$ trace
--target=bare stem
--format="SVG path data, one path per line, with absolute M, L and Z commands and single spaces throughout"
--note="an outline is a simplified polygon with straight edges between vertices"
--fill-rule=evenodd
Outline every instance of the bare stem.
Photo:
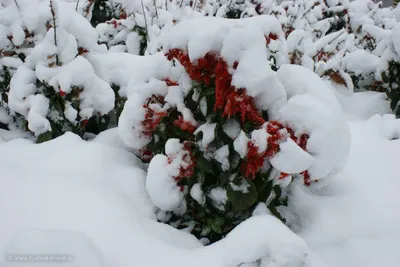
M 75 11 L 76 10 L 77 12 L 78 8 L 78 7 L 80 0 L 77 0 Z
M 54 35 L 54 43 L 57 48 L 57 32 L 56 17 L 55 10 L 53 4 L 53 0 L 50 0 L 50 6 L 53 23 Z M 56 64 L 58 67 L 59 63 L 59 59 L 57 53 L 56 55 Z
M 18 9 L 20 10 L 20 7 L 17 1 L 18 0 L 14 0 L 15 3 Z
M 156 3 L 156 0 L 153 0 L 153 4 L 155 9 L 155 13 L 158 20 L 158 17 L 159 19 L 158 14 Z
M 147 42 L 149 42 L 149 38 L 148 29 L 147 19 L 144 7 L 143 0 L 141 0 L 141 5 L 144 18 L 145 23 L 146 31 Z

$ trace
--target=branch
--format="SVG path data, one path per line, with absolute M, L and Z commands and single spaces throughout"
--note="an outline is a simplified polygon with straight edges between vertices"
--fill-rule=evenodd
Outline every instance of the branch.
M 144 18 L 145 23 L 146 31 L 147 42 L 149 42 L 148 26 L 147 21 L 146 15 L 144 7 L 143 0 L 141 0 L 141 5 Z
M 18 9 L 20 10 L 20 7 L 17 1 L 18 0 L 14 0 L 15 3 Z
M 197 5 L 197 0 L 194 1 L 196 2 L 194 2 L 192 10 L 194 10 Z
M 155 8 L 155 13 L 158 21 L 158 18 L 159 20 L 158 13 L 156 4 L 156 0 L 153 0 L 153 4 Z
M 54 37 L 54 43 L 57 48 L 57 33 L 56 28 L 57 30 L 56 19 L 56 14 L 53 4 L 53 0 L 50 0 L 50 5 L 51 13 L 53 21 Z M 59 66 L 59 59 L 57 53 L 56 54 L 56 65 Z

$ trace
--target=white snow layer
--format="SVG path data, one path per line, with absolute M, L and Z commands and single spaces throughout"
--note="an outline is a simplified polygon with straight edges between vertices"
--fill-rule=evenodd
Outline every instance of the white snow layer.
M 315 159 L 309 170 L 311 179 L 318 179 L 323 178 L 342 170 L 347 161 L 347 157 L 350 145 L 350 139 L 348 126 L 340 104 L 331 89 L 314 73 L 308 69 L 295 65 L 283 65 L 277 72 L 278 79 L 283 85 L 287 93 L 288 98 L 288 102 L 279 109 L 274 116 L 279 121 L 286 123 L 300 133 L 305 133 L 309 135 L 307 146 L 307 153 L 303 156 L 310 155 Z M 305 162 L 309 162 L 304 158 Z
M 14 266 L 15 262 L 5 260 L 7 255 L 39 253 L 44 254 L 74 254 L 76 265 L 67 261 L 64 266 L 79 266 L 90 261 L 95 266 L 131 266 L 135 264 L 150 266 L 214 266 L 235 266 L 261 257 L 265 266 L 301 266 L 302 261 L 309 262 L 303 266 L 356 267 L 399 267 L 400 232 L 399 195 L 395 192 L 399 186 L 397 154 L 399 149 L 400 123 L 392 115 L 376 116 L 367 121 L 357 120 L 349 123 L 351 134 L 351 147 L 349 161 L 344 170 L 335 177 L 329 187 L 323 180 L 308 188 L 296 184 L 290 197 L 289 209 L 295 216 L 288 220 L 289 224 L 306 242 L 291 232 L 277 220 L 267 215 L 259 215 L 239 225 L 227 238 L 207 247 L 188 234 L 156 222 L 153 207 L 145 189 L 145 174 L 139 162 L 118 137 L 116 129 L 108 130 L 91 142 L 85 142 L 73 134 L 68 134 L 47 143 L 36 145 L 27 140 L 18 139 L 0 144 L 0 165 L 2 172 L 0 179 L 0 211 L 2 215 L 0 222 L 0 250 L 4 266 Z M 362 98 L 349 97 L 348 102 L 356 100 L 358 106 L 375 101 L 376 96 L 363 94 Z M 363 119 L 370 111 L 364 114 L 353 114 L 352 119 Z M 193 196 L 201 201 L 201 192 L 192 192 Z M 323 259 L 322 263 L 306 244 Z M 18 262 L 19 266 L 31 266 L 26 262 Z M 75 168 L 65 168 L 66 164 Z M 33 237 L 36 243 L 29 242 Z
M 238 226 L 226 239 L 209 246 L 205 247 L 191 235 L 155 221 L 154 207 L 150 203 L 145 187 L 145 172 L 137 166 L 141 166 L 133 155 L 121 149 L 101 143 L 111 143 L 103 137 L 101 142 L 84 142 L 77 135 L 67 134 L 44 144 L 37 145 L 20 138 L 0 145 L 0 163 L 2 170 L 0 181 L 0 210 L 2 217 L 0 224 L 0 252 L 3 266 L 30 266 L 31 262 L 19 262 L 8 260 L 7 255 L 20 256 L 36 254 L 51 256 L 70 255 L 76 260 L 63 262 L 64 266 L 101 266 L 107 267 L 141 265 L 150 267 L 169 266 L 216 266 L 237 266 L 242 263 L 260 259 L 264 262 L 272 261 L 293 263 L 295 267 L 303 262 L 310 266 L 321 267 L 318 257 L 311 252 L 304 241 L 271 215 L 262 215 L 252 218 Z M 38 262 L 38 266 L 47 266 L 48 262 Z M 66 164 L 75 168 L 65 168 Z

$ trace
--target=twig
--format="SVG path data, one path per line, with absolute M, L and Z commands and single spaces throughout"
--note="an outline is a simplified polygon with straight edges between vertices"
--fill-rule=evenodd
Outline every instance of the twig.
M 153 4 L 155 9 L 155 13 L 158 21 L 158 18 L 159 20 L 158 14 L 156 2 L 156 0 L 153 0 Z
M 76 10 L 77 12 L 78 8 L 78 7 L 80 0 L 77 0 L 75 11 Z
M 326 44 L 325 46 L 330 44 L 341 36 L 345 31 L 343 29 L 341 32 Z M 324 47 L 320 49 L 313 57 L 315 57 L 319 55 L 320 53 L 324 51 Z
M 56 21 L 56 17 L 55 10 L 53 4 L 53 0 L 50 0 L 50 5 L 53 22 L 54 36 L 54 41 L 56 48 L 57 46 L 57 34 L 56 27 L 57 29 Z M 59 59 L 57 53 L 56 54 L 56 64 L 58 67 L 59 63 Z
M 148 27 L 146 15 L 144 7 L 143 0 L 141 0 L 141 5 L 144 18 L 145 23 L 146 31 L 147 42 L 149 42 L 149 38 Z
M 15 3 L 18 9 L 20 10 L 20 7 L 17 1 L 18 0 L 14 0 Z
M 197 0 L 194 1 L 196 2 L 194 2 L 192 10 L 194 10 L 197 5 Z

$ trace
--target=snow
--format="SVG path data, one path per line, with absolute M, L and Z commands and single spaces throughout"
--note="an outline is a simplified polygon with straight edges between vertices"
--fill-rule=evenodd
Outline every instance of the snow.
M 209 193 L 208 192 L 208 197 L 212 199 L 213 200 L 213 204 L 215 207 L 216 208 L 222 211 L 226 210 L 225 209 L 225 205 L 228 199 L 227 197 L 226 190 L 222 188 L 218 187 L 211 189 Z
M 232 120 L 227 120 L 225 124 L 223 125 L 223 129 L 224 133 L 226 133 L 230 138 L 234 139 L 240 134 L 240 130 L 241 131 L 239 122 L 235 121 L 237 120 L 230 119 Z
M 307 151 L 315 160 L 309 170 L 311 179 L 321 179 L 342 170 L 347 161 L 347 157 L 350 145 L 349 129 L 340 104 L 332 90 L 316 74 L 309 70 L 300 66 L 292 65 L 283 65 L 277 72 L 278 79 L 283 84 L 288 96 L 288 102 L 280 108 L 274 116 L 281 122 L 285 122 L 291 127 L 300 133 L 306 133 L 310 136 L 307 142 Z M 308 165 L 310 161 L 305 155 L 303 164 Z
M 378 5 L 366 0 L 347 1 L 333 0 L 322 2 L 309 13 L 303 13 L 314 3 L 295 4 L 285 11 L 270 1 L 260 3 L 264 10 L 277 9 L 279 16 L 258 15 L 254 7 L 248 6 L 242 15 L 255 17 L 236 20 L 222 19 L 229 7 L 228 1 L 201 1 L 194 7 L 178 8 L 178 1 L 167 1 L 168 11 L 160 9 L 164 1 L 143 0 L 147 10 L 144 15 L 138 2 L 121 0 L 131 15 L 126 19 L 98 25 L 95 30 L 90 24 L 91 12 L 82 16 L 84 3 L 75 11 L 75 0 L 53 0 L 57 29 L 46 27 L 46 22 L 53 23 L 48 0 L 0 0 L 0 51 L 23 53 L 25 62 L 16 57 L 2 56 L 0 66 L 8 68 L 12 74 L 7 106 L 0 108 L 0 119 L 10 130 L 0 129 L 0 266 L 31 266 L 33 262 L 16 260 L 21 256 L 34 255 L 42 257 L 67 256 L 64 266 L 123 267 L 127 266 L 260 267 L 398 267 L 400 263 L 400 207 L 397 154 L 400 149 L 400 120 L 392 116 L 386 94 L 374 92 L 359 92 L 370 77 L 378 81 L 389 60 L 400 58 L 400 38 L 399 9 L 378 9 Z M 205 192 L 197 180 L 191 189 L 178 183 L 183 172 L 192 165 L 190 153 L 180 139 L 170 139 L 165 146 L 165 155 L 156 155 L 147 166 L 133 155 L 151 141 L 142 123 L 146 113 L 145 101 L 154 94 L 164 97 L 166 104 L 149 103 L 151 109 L 164 112 L 176 107 L 186 122 L 199 126 L 183 100 L 193 85 L 180 64 L 173 65 L 162 54 L 173 48 L 185 49 L 193 61 L 210 52 L 218 52 L 227 63 L 234 88 L 245 88 L 258 108 L 268 112 L 269 119 L 281 122 L 298 137 L 304 134 L 309 136 L 305 151 L 289 137 L 285 128 L 279 151 L 264 163 L 275 168 L 270 175 L 276 184 L 287 188 L 288 206 L 278 208 L 287 220 L 286 225 L 272 215 L 266 205 L 274 199 L 274 192 L 265 203 L 258 203 L 250 218 L 239 225 L 223 239 L 209 246 L 188 233 L 158 222 L 174 213 L 180 215 L 187 211 L 186 195 L 202 205 L 208 197 L 222 213 L 229 204 L 225 188 L 217 187 Z M 114 108 L 115 96 L 127 100 L 116 128 L 110 129 L 85 141 L 70 132 L 44 144 L 33 144 L 34 137 L 52 130 L 53 102 L 38 81 L 53 87 L 55 96 L 65 101 L 64 117 L 76 127 L 80 120 L 107 113 Z M 233 141 L 234 150 L 244 159 L 251 140 L 263 153 L 267 148 L 268 134 L 264 127 L 245 135 L 238 122 L 229 119 L 222 129 Z M 199 147 L 220 163 L 223 171 L 230 168 L 228 146 L 207 149 L 215 139 L 216 124 L 208 121 L 197 128 L 195 134 L 202 132 Z M 324 11 L 341 11 L 348 8 L 354 35 L 341 31 L 327 35 L 331 19 L 318 21 Z M 315 183 L 308 187 L 291 175 L 282 181 L 278 179 L 280 172 L 295 174 L 307 169 Z M 145 27 L 150 37 L 145 56 L 139 56 L 141 37 L 132 30 L 136 26 Z M 313 63 L 317 52 L 321 51 L 337 53 L 325 63 Z M 347 84 L 340 84 L 323 74 L 329 70 L 337 71 Z M 364 36 L 372 36 L 377 46 L 361 51 Z M 290 53 L 301 53 L 300 66 L 287 65 Z M 79 87 L 79 108 L 64 95 L 72 92 Z M 206 116 L 207 104 L 196 91 L 192 98 L 200 103 L 200 109 Z M 290 23 L 295 29 L 286 41 L 281 25 Z M 27 121 L 28 134 L 16 129 L 19 117 Z M 232 190 L 248 192 L 250 183 L 232 184 Z M 269 56 L 275 57 L 278 71 L 272 71 Z M 304 20 L 289 21 L 291 15 L 304 15 Z M 179 86 L 167 86 L 166 78 L 179 82 Z M 48 262 L 42 260 L 34 266 L 49 266 Z M 360 83 L 353 82 L 349 74 L 358 76 Z M 34 33 L 34 37 L 25 37 L 25 30 Z M 159 17 L 152 19 L 157 7 Z M 203 15 L 217 13 L 217 18 Z M 277 40 L 268 40 L 271 33 Z M 322 38 L 316 36 L 316 30 L 322 34 Z
M 223 44 L 229 46 L 231 45 L 236 46 L 235 44 L 229 43 L 230 38 L 234 37 L 234 33 L 229 37 L 230 30 L 235 31 L 251 30 L 249 34 L 254 36 L 254 31 L 259 31 L 267 37 L 272 32 L 278 35 L 282 32 L 281 27 L 277 19 L 272 16 L 258 16 L 251 18 L 247 18 L 239 20 L 225 20 L 221 18 L 210 17 L 198 18 L 193 18 L 164 31 L 163 32 L 160 37 L 160 42 L 163 48 L 163 52 L 167 52 L 173 48 L 188 50 L 190 59 L 193 61 L 203 56 L 208 52 L 216 52 L 220 51 Z M 236 41 L 245 42 L 251 41 L 242 39 Z M 199 30 L 193 31 L 194 27 Z
M 167 211 L 172 211 L 177 208 L 183 199 L 183 194 L 177 186 L 176 182 L 169 172 L 168 167 L 168 157 L 158 154 L 151 160 L 148 170 L 146 182 L 146 188 L 154 205 L 162 210 Z
M 154 209 L 145 190 L 145 172 L 140 168 L 135 166 L 139 162 L 133 155 L 121 149 L 97 142 L 87 142 L 72 134 L 66 134 L 56 139 L 38 146 L 22 139 L 11 141 L 0 145 L 0 155 L 3 174 L 0 178 L 1 187 L 0 208 L 4 219 L 0 221 L 0 248 L 2 261 L 6 255 L 31 254 L 51 255 L 58 254 L 72 254 L 78 261 L 66 262 L 64 266 L 88 266 L 84 263 L 93 263 L 93 266 L 129 266 L 136 264 L 150 266 L 187 266 L 187 262 L 191 261 L 191 266 L 235 266 L 247 261 L 254 261 L 272 252 L 284 250 L 276 255 L 286 259 L 300 259 L 308 250 L 304 242 L 276 219 L 269 215 L 251 219 L 245 222 L 221 242 L 205 247 L 191 235 L 155 221 Z M 66 163 L 75 167 L 58 172 Z M 6 261 L 7 266 L 13 266 L 14 262 Z M 55 150 L 63 153 L 48 153 Z M 273 238 L 273 233 L 281 238 Z M 44 161 L 47 167 L 43 168 Z
M 400 55 L 400 23 L 397 23 L 393 30 L 392 37 L 393 45 L 396 52 L 398 56 L 399 55 Z
M 248 183 L 243 180 L 242 179 L 242 183 L 239 185 L 235 185 L 237 184 L 231 183 L 229 184 L 231 188 L 235 191 L 238 191 L 244 193 L 248 193 L 249 191 L 248 189 L 250 186 Z
M 224 171 L 228 170 L 230 166 L 229 161 L 229 147 L 230 146 L 227 145 L 223 146 L 214 152 L 214 157 L 221 165 L 222 170 Z
M 194 199 L 201 205 L 203 205 L 205 202 L 205 197 L 203 192 L 201 188 L 201 184 L 199 183 L 197 183 L 193 185 L 190 191 L 190 196 Z
M 243 158 L 247 155 L 249 138 L 246 135 L 243 131 L 240 131 L 240 133 L 236 139 L 234 141 L 234 148 L 241 158 Z
M 318 254 L 333 267 L 363 266 L 367 267 L 382 266 L 394 267 L 399 265 L 400 258 L 397 252 L 400 247 L 400 233 L 399 198 L 396 191 L 399 185 L 397 164 L 395 156 L 400 147 L 399 139 L 392 140 L 394 130 L 399 131 L 399 121 L 391 115 L 375 115 L 367 121 L 357 120 L 350 123 L 352 145 L 348 164 L 344 171 L 332 178 L 329 185 L 317 185 L 310 190 L 305 190 L 298 186 L 294 189 L 293 199 L 297 202 L 292 205 L 298 211 L 305 211 L 304 215 L 300 215 L 298 222 L 304 227 L 299 233 L 313 249 Z
M 51 263 L 63 263 L 68 266 L 81 267 L 87 266 L 100 267 L 104 266 L 102 256 L 98 249 L 91 239 L 82 232 L 67 230 L 51 230 L 27 229 L 16 234 L 11 241 L 4 249 L 4 254 L 8 256 L 2 260 L 1 264 L 6 267 L 19 266 L 28 266 L 32 265 L 32 261 L 35 261 L 35 266 L 45 266 Z M 27 260 L 28 256 L 35 258 L 34 260 Z
M 272 166 L 281 172 L 292 174 L 299 173 L 308 169 L 314 164 L 314 158 L 309 154 L 305 151 L 300 148 L 292 139 L 288 138 L 287 140 L 279 145 L 280 151 L 269 160 Z
M 198 127 L 194 133 L 196 135 L 201 132 L 203 133 L 202 138 L 200 144 L 202 149 L 205 150 L 206 150 L 208 146 L 215 138 L 215 129 L 217 124 L 215 123 L 206 123 Z
M 103 266 L 130 266 L 134 263 L 149 266 L 187 266 L 187 261 L 193 266 L 232 266 L 262 258 L 263 266 L 273 266 L 272 262 L 278 263 L 311 261 L 308 266 L 323 267 L 373 267 L 377 266 L 396 267 L 400 262 L 398 254 L 400 235 L 399 199 L 396 191 L 398 167 L 395 155 L 400 148 L 399 139 L 392 140 L 400 131 L 400 125 L 392 115 L 375 116 L 365 122 L 366 115 L 361 108 L 354 114 L 349 125 L 351 133 L 351 145 L 349 161 L 344 170 L 333 177 L 305 189 L 300 183 L 293 188 L 289 205 L 289 209 L 296 214 L 289 222 L 296 235 L 274 218 L 262 212 L 241 224 L 224 239 L 210 246 L 203 248 L 201 243 L 186 233 L 178 231 L 169 226 L 155 222 L 154 208 L 145 190 L 145 173 L 135 156 L 129 153 L 121 140 L 116 143 L 117 129 L 108 130 L 91 142 L 86 142 L 71 133 L 38 146 L 26 140 L 18 139 L 0 144 L 0 162 L 3 174 L 0 178 L 0 208 L 3 218 L 0 222 L 0 250 L 4 255 L 32 253 L 53 254 L 59 249 L 65 254 L 69 251 L 87 261 L 103 258 Z M 376 94 L 362 94 L 361 98 L 349 97 L 347 102 L 372 103 L 376 98 Z M 70 250 L 64 245 L 53 246 L 55 240 L 61 240 L 61 244 L 75 244 L 76 250 Z M 32 236 L 41 241 L 40 245 L 31 246 L 27 242 Z M 67 164 L 75 168 L 63 168 Z M 6 262 L 8 267 L 15 262 Z M 41 167 L 46 161 L 46 168 Z
M 350 53 L 343 58 L 343 67 L 349 71 L 356 73 L 354 75 L 367 74 L 371 73 L 375 71 L 377 67 L 379 62 L 379 58 L 378 57 L 367 52 L 363 50 L 357 50 L 357 51 Z
M 88 59 L 93 65 L 96 75 L 109 84 L 114 84 L 120 86 L 119 94 L 126 97 L 128 93 L 127 88 L 130 81 L 132 80 L 132 85 L 137 85 L 137 83 L 142 83 L 153 77 L 158 77 L 163 78 L 167 77 L 170 63 L 160 53 L 153 56 L 149 56 L 141 57 L 124 53 L 118 53 L 101 54 L 95 54 L 89 55 Z

